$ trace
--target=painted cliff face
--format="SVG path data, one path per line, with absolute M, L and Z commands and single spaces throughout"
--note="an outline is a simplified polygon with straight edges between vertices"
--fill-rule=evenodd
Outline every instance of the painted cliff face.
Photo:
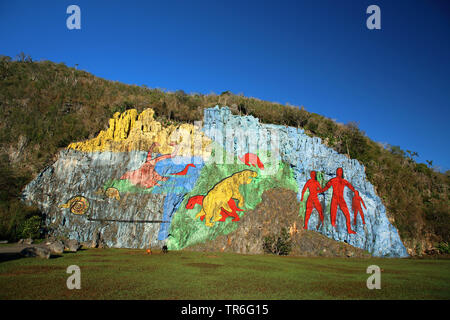
M 260 124 L 257 118 L 235 116 L 226 108 L 205 109 L 203 127 L 186 124 L 165 127 L 153 119 L 153 112 L 150 108 L 139 114 L 134 110 L 115 114 L 108 129 L 102 132 L 94 139 L 70 144 L 67 150 L 61 151 L 57 161 L 45 170 L 24 189 L 23 199 L 39 206 L 47 215 L 47 224 L 54 234 L 86 241 L 100 235 L 108 246 L 142 248 L 167 246 L 171 249 L 179 249 L 230 234 L 238 229 L 242 218 L 259 204 L 264 191 L 277 188 L 289 189 L 297 193 L 300 209 L 298 220 L 291 225 L 299 225 L 304 220 L 304 228 L 316 231 L 336 240 L 345 241 L 354 246 L 365 249 L 377 256 L 406 256 L 406 251 L 395 228 L 387 220 L 384 206 L 365 176 L 363 166 L 355 160 L 350 160 L 323 145 L 319 138 L 310 138 L 300 129 L 281 126 Z

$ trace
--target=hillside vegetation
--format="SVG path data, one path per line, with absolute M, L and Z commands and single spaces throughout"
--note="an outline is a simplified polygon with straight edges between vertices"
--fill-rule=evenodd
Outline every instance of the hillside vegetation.
M 28 234 L 32 228 L 29 218 L 40 214 L 36 209 L 23 206 L 19 198 L 21 189 L 45 167 L 52 162 L 57 151 L 72 142 L 94 137 L 107 126 L 108 120 L 114 112 L 135 108 L 140 112 L 149 107 L 154 108 L 158 121 L 166 123 L 192 122 L 203 118 L 203 109 L 216 105 L 229 106 L 235 114 L 246 114 L 258 117 L 259 121 L 304 128 L 308 135 L 320 137 L 330 147 L 341 153 L 358 160 L 365 165 L 367 176 L 386 206 L 390 220 L 398 228 L 405 245 L 415 253 L 420 254 L 434 246 L 446 252 L 450 236 L 449 188 L 450 172 L 440 173 L 425 164 L 416 162 L 414 158 L 417 154 L 411 151 L 404 151 L 398 146 L 385 147 L 371 140 L 353 123 L 343 125 L 325 117 L 291 105 L 283 105 L 237 95 L 227 91 L 220 94 L 187 94 L 183 91 L 170 92 L 134 85 L 128 85 L 99 78 L 87 72 L 48 61 L 33 62 L 30 57 L 22 55 L 15 59 L 0 55 L 0 239 L 15 240 Z

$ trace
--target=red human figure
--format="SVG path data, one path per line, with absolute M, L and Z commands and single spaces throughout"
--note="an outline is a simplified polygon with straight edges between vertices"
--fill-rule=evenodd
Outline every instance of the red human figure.
M 318 194 L 321 188 L 321 186 L 316 179 L 316 172 L 311 170 L 310 175 L 311 179 L 307 181 L 303 188 L 301 197 L 301 201 L 303 201 L 304 194 L 309 187 L 309 196 L 307 201 L 306 208 L 305 220 L 304 229 L 308 229 L 308 222 L 313 209 L 316 208 L 319 214 L 320 218 L 323 224 L 324 218 L 321 204 L 318 198 Z
M 252 166 L 254 167 L 258 166 L 259 169 L 263 170 L 264 168 L 264 166 L 257 155 L 252 153 L 247 153 L 242 157 L 237 157 L 248 166 Z
M 367 209 L 363 200 L 360 196 L 358 191 L 355 191 L 355 194 L 352 200 L 352 209 L 354 213 L 354 225 L 356 225 L 357 221 L 357 216 L 358 212 L 360 213 L 362 220 L 363 224 L 365 224 L 364 215 L 361 205 L 362 204 L 366 210 L 368 210 Z
M 330 211 L 331 219 L 331 223 L 333 227 L 336 227 L 336 216 L 338 205 L 343 212 L 346 219 L 347 230 L 349 234 L 356 234 L 356 232 L 351 229 L 351 220 L 348 208 L 345 201 L 343 193 L 344 189 L 346 186 L 355 192 L 354 188 L 348 181 L 343 178 L 343 169 L 339 167 L 336 171 L 336 177 L 331 179 L 322 190 L 318 191 L 321 193 L 325 192 L 331 187 L 333 187 L 333 191 L 331 203 L 331 213 Z

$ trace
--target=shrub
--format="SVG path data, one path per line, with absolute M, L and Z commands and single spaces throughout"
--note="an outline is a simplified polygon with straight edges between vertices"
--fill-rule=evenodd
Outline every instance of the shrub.
M 33 216 L 24 221 L 24 222 L 20 227 L 21 231 L 20 233 L 22 238 L 30 238 L 35 239 L 40 238 L 41 234 L 41 217 L 37 216 Z
M 449 244 L 445 242 L 442 242 L 437 245 L 437 248 L 441 254 L 450 254 L 450 248 Z
M 269 253 L 279 255 L 287 255 L 291 252 L 292 246 L 292 242 L 289 234 L 286 228 L 282 228 L 282 229 L 279 235 L 270 235 L 264 238 L 263 245 L 263 249 L 265 253 Z

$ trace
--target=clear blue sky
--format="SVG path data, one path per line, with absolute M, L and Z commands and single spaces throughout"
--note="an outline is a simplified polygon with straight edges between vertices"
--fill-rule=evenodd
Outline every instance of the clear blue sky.
M 420 163 L 430 159 L 443 170 L 450 169 L 449 127 L 450 111 L 450 1 L 377 1 L 338 0 L 282 1 L 92 1 L 73 0 L 37 1 L 0 1 L 0 54 L 14 56 L 23 51 L 36 60 L 46 59 L 72 66 L 79 63 L 79 68 L 107 79 L 170 90 L 182 89 L 186 92 L 217 93 L 228 90 L 264 100 L 305 106 L 307 110 L 318 113 L 343 123 L 356 120 L 369 137 L 378 142 L 385 142 L 418 152 Z M 381 30 L 367 30 L 366 25 L 366 7 L 376 3 L 381 9 Z M 72 3 L 81 7 L 81 30 L 67 30 L 66 25 L 66 9 Z

